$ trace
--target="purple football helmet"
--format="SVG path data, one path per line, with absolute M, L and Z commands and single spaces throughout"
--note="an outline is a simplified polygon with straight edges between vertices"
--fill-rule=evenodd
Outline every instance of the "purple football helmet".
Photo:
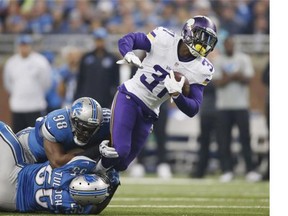
M 217 32 L 215 24 L 208 17 L 204 16 L 195 16 L 187 21 L 183 27 L 182 30 L 181 35 L 184 43 L 186 44 L 190 51 L 192 55 L 197 56 L 204 56 L 206 57 L 214 48 L 215 47 L 218 40 L 217 37 Z

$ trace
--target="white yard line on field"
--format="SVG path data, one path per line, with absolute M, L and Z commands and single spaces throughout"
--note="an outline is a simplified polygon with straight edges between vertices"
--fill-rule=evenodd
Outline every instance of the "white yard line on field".
M 212 179 L 204 179 L 198 180 L 200 179 L 179 178 L 165 179 L 164 180 L 159 178 L 137 178 L 125 177 L 121 177 L 121 183 L 126 184 L 133 184 L 156 185 L 160 184 L 161 185 L 169 185 L 171 184 L 176 185 L 180 185 L 201 184 L 205 185 L 207 184 L 211 185 L 212 184 L 219 183 L 219 181 Z
M 219 208 L 224 209 L 269 209 L 269 206 L 229 206 L 212 206 L 206 205 L 208 206 L 198 205 L 109 205 L 110 208 L 195 208 L 212 209 L 216 208 L 215 209 Z
M 227 183 L 222 183 L 217 179 L 200 179 L 182 178 L 178 178 L 164 179 L 152 177 L 139 178 L 125 177 L 121 177 L 120 179 L 123 184 L 132 184 L 139 185 L 137 184 L 146 185 L 215 185 L 213 184 L 223 185 L 227 184 L 232 185 L 237 185 L 242 184 L 240 185 L 247 184 L 253 184 L 248 182 L 244 180 L 235 180 L 231 182 Z M 254 184 L 257 185 L 257 183 Z
M 135 198 L 131 197 L 121 198 L 116 197 L 112 200 L 117 201 L 127 201 L 131 202 L 136 201 L 185 201 L 208 202 L 212 201 L 219 202 L 231 202 L 235 201 L 240 202 L 263 202 L 268 203 L 269 201 L 269 199 L 264 199 L 246 198 L 241 198 L 243 199 L 235 198 L 236 199 L 230 198 L 192 198 L 194 197 L 188 198 L 179 198 L 181 197 L 175 198 L 176 197 L 170 198 L 145 198 Z

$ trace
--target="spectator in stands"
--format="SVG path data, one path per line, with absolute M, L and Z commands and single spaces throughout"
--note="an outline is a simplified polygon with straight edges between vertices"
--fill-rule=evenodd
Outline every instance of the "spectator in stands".
M 28 32 L 42 34 L 47 33 L 51 33 L 52 31 L 53 23 L 53 19 L 51 13 L 48 12 L 47 5 L 46 1 L 35 1 L 34 4 L 33 8 L 31 12 L 32 14 L 32 18 L 28 23 Z
M 79 0 L 77 1 L 76 2 L 75 9 L 79 12 L 85 24 L 89 24 L 91 21 L 94 15 L 95 11 L 95 4 L 97 4 L 97 1 L 85 0 Z
M 162 8 L 160 15 L 160 26 L 164 26 L 174 31 L 177 31 L 178 29 L 177 23 L 176 12 L 176 5 L 175 5 L 172 0 L 171 2 L 165 4 L 165 7 Z
M 222 1 L 224 2 L 219 1 L 215 1 L 214 4 L 216 3 L 219 11 L 218 10 L 219 22 L 221 23 L 221 27 L 227 31 L 231 34 L 241 34 L 244 28 L 243 23 L 240 22 L 236 17 L 236 13 L 233 1 Z
M 79 11 L 77 10 L 73 10 L 69 15 L 69 16 L 68 20 L 67 25 L 63 25 L 60 31 L 60 33 L 71 34 L 71 33 L 78 34 L 88 33 L 89 28 L 88 27 L 85 23 Z
M 252 1 L 252 3 L 251 7 L 252 13 L 251 12 L 252 17 L 249 24 L 249 28 L 248 28 L 250 31 L 246 33 L 253 34 L 269 34 L 269 1 L 265 0 L 260 0 L 262 1 Z
M 52 33 L 60 33 L 63 28 L 67 25 L 66 21 L 64 19 L 64 13 L 63 8 L 59 7 L 54 7 L 52 11 L 53 23 Z
M 12 0 L 8 1 L 1 1 L 0 8 L 0 21 L 5 25 L 5 21 L 7 21 L 8 28 L 3 27 L 5 33 L 19 32 L 48 33 L 86 33 L 92 31 L 88 28 L 93 23 L 95 19 L 100 21 L 103 25 L 102 26 L 108 29 L 109 33 L 116 33 L 120 34 L 131 31 L 140 30 L 145 32 L 157 26 L 164 25 L 173 29 L 177 30 L 189 16 L 189 14 L 200 14 L 213 17 L 215 12 L 216 18 L 220 20 L 225 30 L 229 31 L 230 33 L 251 34 L 255 31 L 256 25 L 269 25 L 269 0 L 265 0 L 257 1 L 253 0 L 243 1 L 212 0 L 174 1 L 161 0 L 153 1 L 128 1 L 124 0 L 112 1 L 101 0 L 95 1 L 84 0 L 58 1 L 33 1 L 27 0 L 25 1 Z M 13 5 L 11 10 L 9 4 Z M 266 19 L 265 23 L 263 19 Z
M 116 63 L 117 59 L 113 54 L 107 51 L 105 42 L 108 35 L 106 29 L 102 28 L 98 28 L 93 32 L 93 36 L 95 41 L 96 48 L 92 51 L 87 53 L 81 58 L 78 78 L 76 91 L 74 98 L 76 99 L 84 96 L 93 98 L 99 102 L 103 107 L 110 107 L 112 103 L 113 97 L 116 91 L 119 84 L 119 67 Z
M 202 105 L 200 111 L 200 134 L 198 138 L 200 148 L 198 154 L 198 161 L 196 169 L 191 173 L 191 177 L 198 178 L 202 178 L 205 176 L 210 156 L 210 145 L 212 141 L 216 139 L 216 125 L 217 111 L 215 106 L 216 100 L 215 86 L 212 80 L 206 87 L 204 90 Z
M 217 142 L 219 146 L 220 159 L 221 167 L 223 174 L 220 178 L 220 181 L 224 182 L 228 182 L 232 180 L 234 176 L 233 171 L 232 155 L 230 150 L 232 139 L 232 129 L 234 125 L 237 125 L 239 132 L 239 140 L 241 144 L 247 172 L 246 177 L 246 181 L 257 181 L 261 180 L 261 175 L 254 171 L 254 166 L 252 161 L 252 157 L 249 119 L 249 83 L 254 74 L 254 71 L 251 59 L 248 55 L 235 51 L 233 36 L 228 36 L 224 42 L 224 46 L 225 50 L 224 53 L 214 60 L 214 64 L 216 73 L 214 75 L 214 82 L 216 86 L 216 107 L 218 110 L 217 133 Z
M 14 0 L 13 1 L 9 1 L 8 11 L 8 15 L 5 20 L 5 31 L 8 33 L 20 33 L 24 31 L 26 27 L 27 22 L 26 22 L 25 18 L 21 15 L 20 10 L 20 6 L 18 2 Z
M 45 97 L 46 93 L 50 87 L 51 83 L 51 68 L 49 63 L 45 57 L 32 49 L 32 38 L 28 35 L 22 35 L 17 40 L 17 44 L 18 52 L 9 58 L 6 63 L 4 69 L 4 75 L 3 79 L 5 88 L 9 94 L 9 103 L 12 114 L 13 131 L 17 132 L 27 127 L 35 125 L 35 120 L 40 116 L 44 115 L 47 107 L 47 103 Z
M 120 34 L 128 31 L 134 31 L 135 29 L 135 20 L 133 11 L 135 10 L 136 1 L 128 1 L 130 2 L 124 1 L 119 1 L 119 3 L 116 8 L 115 11 L 115 15 L 111 17 L 109 21 L 107 23 L 107 28 L 109 31 L 110 32 L 116 34 Z

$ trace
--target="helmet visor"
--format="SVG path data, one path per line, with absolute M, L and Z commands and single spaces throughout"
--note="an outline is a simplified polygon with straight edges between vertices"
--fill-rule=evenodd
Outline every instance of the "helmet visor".
M 215 33 L 214 32 L 198 26 L 196 27 L 191 31 L 189 29 L 186 24 L 184 28 L 182 31 L 182 35 L 184 43 L 189 47 L 190 51 L 195 52 L 203 56 L 207 56 L 209 52 L 213 50 L 217 43 L 217 37 Z
M 216 45 L 217 41 L 217 38 L 213 33 L 206 30 L 198 27 L 193 30 L 193 45 L 199 44 L 204 48 L 206 49 L 206 52 L 209 52 L 213 50 Z

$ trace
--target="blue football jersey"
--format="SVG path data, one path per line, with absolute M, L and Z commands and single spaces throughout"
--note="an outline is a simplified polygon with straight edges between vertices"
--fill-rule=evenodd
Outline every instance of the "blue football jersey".
M 22 212 L 41 211 L 49 211 L 53 213 L 61 213 L 68 214 L 77 213 L 88 214 L 92 209 L 93 205 L 82 206 L 76 203 L 70 195 L 69 192 L 69 183 L 77 176 L 83 174 L 91 173 L 95 170 L 96 162 L 84 156 L 77 156 L 65 165 L 59 168 L 52 169 L 48 161 L 41 164 L 32 164 L 24 167 L 18 175 L 18 181 L 16 203 L 17 210 Z
M 29 148 L 34 156 L 38 162 L 43 162 L 47 160 L 44 148 L 43 138 L 44 138 L 52 142 L 56 142 L 61 144 L 66 152 L 79 146 L 74 142 L 73 135 L 74 130 L 70 118 L 70 109 L 64 108 L 50 112 L 47 116 L 38 118 L 36 121 L 35 127 L 29 130 Z M 104 108 L 102 109 L 103 115 L 103 119 L 99 130 L 94 134 L 89 143 L 98 144 L 105 139 L 109 139 L 110 135 L 110 119 L 111 113 L 110 109 Z

